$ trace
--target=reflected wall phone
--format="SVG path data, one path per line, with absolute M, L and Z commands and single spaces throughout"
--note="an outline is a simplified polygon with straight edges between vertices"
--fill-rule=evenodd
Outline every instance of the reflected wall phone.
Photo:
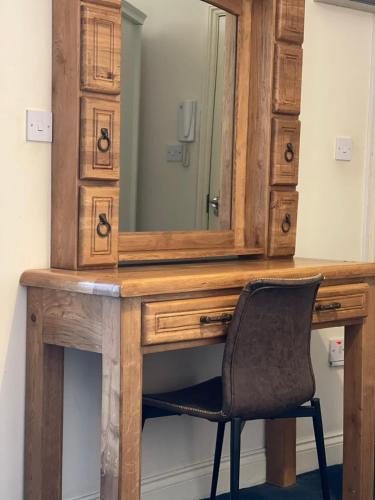
M 183 142 L 190 143 L 195 141 L 196 118 L 197 110 L 197 101 L 191 100 L 186 100 L 180 104 L 179 108 L 178 125 L 178 141 Z
M 178 139 L 183 145 L 183 166 L 188 167 L 190 163 L 190 157 L 188 148 L 188 144 L 195 141 L 196 128 L 197 106 L 197 101 L 193 100 L 185 100 L 179 105 L 178 120 Z

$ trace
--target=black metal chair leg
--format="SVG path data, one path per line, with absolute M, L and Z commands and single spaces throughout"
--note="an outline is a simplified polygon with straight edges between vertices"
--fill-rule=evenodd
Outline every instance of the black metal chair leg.
M 210 500 L 215 500 L 216 498 L 217 488 L 221 461 L 223 442 L 226 422 L 220 422 L 218 423 L 215 454 L 213 472 L 212 482 L 211 489 Z
M 239 489 L 240 467 L 240 461 L 241 439 L 241 428 L 242 420 L 239 418 L 234 418 L 231 422 L 231 463 L 231 477 L 230 500 L 239 500 Z
M 313 399 L 311 402 L 312 406 L 315 410 L 315 414 L 313 417 L 314 430 L 317 450 L 319 466 L 322 489 L 323 497 L 324 500 L 330 500 L 330 494 L 327 467 L 323 428 L 321 413 L 320 400 L 318 399 Z

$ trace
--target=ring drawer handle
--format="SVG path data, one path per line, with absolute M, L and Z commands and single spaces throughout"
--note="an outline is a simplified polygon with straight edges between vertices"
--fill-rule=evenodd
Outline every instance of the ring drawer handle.
M 287 149 L 285 151 L 284 155 L 286 162 L 290 163 L 294 161 L 295 155 L 294 147 L 292 143 L 288 143 L 287 145 Z
M 206 316 L 201 316 L 200 321 L 201 324 L 223 323 L 225 323 L 230 322 L 233 318 L 233 314 L 223 314 L 220 316 L 214 317 Z
M 326 304 L 318 304 L 315 309 L 317 312 L 326 311 L 332 311 L 336 310 L 341 309 L 342 306 L 341 303 L 335 302 L 334 303 Z
M 98 140 L 97 145 L 98 149 L 103 153 L 107 153 L 110 149 L 111 145 L 111 141 L 109 136 L 109 132 L 107 128 L 102 128 L 101 131 L 101 136 Z
M 284 218 L 281 226 L 283 233 L 288 233 L 290 230 L 292 225 L 291 214 L 287 213 Z
M 112 230 L 112 228 L 109 222 L 108 222 L 106 214 L 99 214 L 99 221 L 100 221 L 97 227 L 97 233 L 101 238 L 105 238 L 109 236 Z

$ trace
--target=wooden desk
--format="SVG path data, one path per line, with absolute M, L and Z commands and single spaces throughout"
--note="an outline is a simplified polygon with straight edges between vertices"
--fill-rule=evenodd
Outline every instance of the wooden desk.
M 108 500 L 140 500 L 142 361 L 146 353 L 200 346 L 223 341 L 226 335 L 223 325 L 206 327 L 199 324 L 199 318 L 203 311 L 216 313 L 232 309 L 242 286 L 249 281 L 261 277 L 295 278 L 323 273 L 325 281 L 318 298 L 322 303 L 341 302 L 340 310 L 314 314 L 314 328 L 344 325 L 346 341 L 344 392 L 344 500 L 369 500 L 373 498 L 374 431 L 375 287 L 375 265 L 301 259 L 272 261 L 256 260 L 228 262 L 143 266 L 124 268 L 117 271 L 80 271 L 46 270 L 24 272 L 21 281 L 28 289 L 26 417 L 25 472 L 25 499 L 30 500 L 61 500 L 63 376 L 63 347 L 102 353 L 103 359 L 102 414 L 101 498 Z M 295 421 L 267 424 L 268 466 L 268 480 L 281 486 L 295 482 Z

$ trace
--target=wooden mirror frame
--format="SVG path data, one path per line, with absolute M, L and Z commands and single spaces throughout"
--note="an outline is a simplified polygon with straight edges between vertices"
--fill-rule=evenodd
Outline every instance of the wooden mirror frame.
M 121 0 L 53 0 L 53 90 L 54 140 L 52 154 L 52 267 L 69 269 L 81 269 L 93 267 L 115 267 L 121 262 L 247 255 L 289 256 L 294 254 L 298 195 L 295 188 L 298 181 L 299 114 L 300 110 L 304 0 L 214 0 L 206 2 L 238 16 L 238 33 L 235 111 L 235 138 L 233 175 L 232 230 L 219 232 L 209 231 L 136 233 L 118 233 L 119 207 L 120 75 L 121 27 Z M 101 159 L 95 149 L 101 131 L 111 132 L 110 160 Z M 286 140 L 290 141 L 295 140 L 292 164 L 286 164 L 283 158 Z M 97 125 L 101 119 L 107 128 Z

